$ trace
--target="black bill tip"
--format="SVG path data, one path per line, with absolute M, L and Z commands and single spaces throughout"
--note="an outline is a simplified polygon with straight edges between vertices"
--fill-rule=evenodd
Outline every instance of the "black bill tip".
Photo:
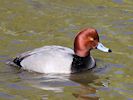
M 112 52 L 111 48 L 110 50 L 109 48 L 108 52 Z

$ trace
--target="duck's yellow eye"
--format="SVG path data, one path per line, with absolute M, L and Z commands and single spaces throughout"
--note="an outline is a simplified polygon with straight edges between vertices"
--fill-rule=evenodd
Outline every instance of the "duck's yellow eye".
M 89 36 L 90 41 L 94 41 L 94 38 L 90 37 Z

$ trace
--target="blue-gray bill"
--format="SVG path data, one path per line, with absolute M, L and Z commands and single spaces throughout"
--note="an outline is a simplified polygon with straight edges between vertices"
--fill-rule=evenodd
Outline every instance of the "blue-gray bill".
M 112 52 L 112 50 L 106 47 L 101 43 L 99 42 L 96 48 L 101 51 L 106 52 Z

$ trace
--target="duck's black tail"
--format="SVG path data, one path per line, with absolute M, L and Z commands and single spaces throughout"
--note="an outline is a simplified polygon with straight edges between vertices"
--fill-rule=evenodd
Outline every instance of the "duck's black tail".
M 13 61 L 13 63 L 20 67 L 22 67 L 20 63 L 21 63 L 21 61 L 25 58 L 20 58 L 16 57 Z
M 6 63 L 7 64 L 11 66 L 20 67 L 22 67 L 21 62 L 24 58 L 28 57 L 30 55 L 25 56 L 21 57 L 23 56 L 19 56 L 13 59 L 8 60 Z

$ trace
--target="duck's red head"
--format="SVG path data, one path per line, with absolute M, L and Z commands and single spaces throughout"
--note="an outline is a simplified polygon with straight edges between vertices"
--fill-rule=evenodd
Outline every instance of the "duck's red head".
M 90 50 L 93 49 L 97 48 L 98 49 L 105 52 L 111 52 L 111 50 L 105 47 L 100 43 L 99 42 L 99 37 L 97 32 L 96 29 L 92 28 L 87 28 L 85 29 L 78 33 L 79 34 L 75 37 L 74 46 L 74 50 L 75 54 L 81 57 L 84 57 L 89 55 L 90 54 Z

